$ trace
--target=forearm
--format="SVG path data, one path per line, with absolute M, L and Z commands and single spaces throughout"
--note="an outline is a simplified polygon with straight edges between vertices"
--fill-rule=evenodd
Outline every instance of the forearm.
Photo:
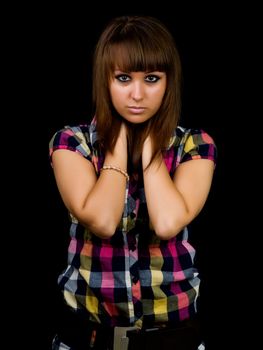
M 168 239 L 174 236 L 180 232 L 187 222 L 189 217 L 187 207 L 183 197 L 176 187 L 168 172 L 167 168 L 163 160 L 161 155 L 143 172 L 144 180 L 144 184 L 147 206 L 151 223 L 157 235 L 164 239 Z M 145 147 L 142 156 L 143 168 L 144 170 L 149 163 L 151 155 L 151 147 Z
M 85 211 L 87 220 L 87 225 L 94 233 L 103 238 L 109 237 L 113 235 L 121 219 L 124 208 L 126 185 L 127 180 L 125 176 L 116 170 L 109 169 L 101 171 L 100 175 L 95 185 L 87 197 L 83 210 Z M 111 165 L 119 168 L 125 171 L 127 170 L 127 152 L 126 144 L 119 140 L 118 139 L 113 154 L 107 152 L 105 158 L 104 165 Z

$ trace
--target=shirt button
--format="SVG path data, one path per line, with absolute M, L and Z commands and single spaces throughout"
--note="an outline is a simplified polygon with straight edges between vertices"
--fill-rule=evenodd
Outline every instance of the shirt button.
M 136 245 L 134 244 L 130 244 L 129 247 L 130 252 L 131 251 L 135 251 L 136 249 Z
M 138 282 L 139 278 L 134 276 L 132 278 L 132 282 L 135 284 Z

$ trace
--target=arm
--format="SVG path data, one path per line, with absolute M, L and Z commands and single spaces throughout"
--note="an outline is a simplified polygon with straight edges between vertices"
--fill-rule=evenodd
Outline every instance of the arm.
M 110 170 L 102 171 L 98 180 L 92 163 L 80 155 L 69 150 L 58 150 L 53 153 L 52 160 L 56 182 L 63 201 L 68 210 L 85 226 L 89 228 L 92 232 L 102 238 L 108 238 L 113 235 L 121 219 L 124 207 L 126 184 L 126 178 L 121 173 Z M 122 125 L 119 136 L 112 154 L 108 152 L 105 157 L 105 164 L 109 164 L 117 166 L 126 171 L 127 167 L 127 149 L 126 130 L 124 125 Z
M 166 166 L 161 155 L 144 172 L 144 185 L 147 204 L 150 220 L 157 235 L 163 239 L 169 239 L 177 234 L 189 223 L 196 217 L 203 207 L 207 198 L 211 185 L 214 168 L 214 163 L 210 160 L 202 159 L 186 161 L 178 166 L 173 179 L 171 179 Z M 142 156 L 143 170 L 148 165 L 152 154 L 151 140 L 147 138 L 144 144 Z

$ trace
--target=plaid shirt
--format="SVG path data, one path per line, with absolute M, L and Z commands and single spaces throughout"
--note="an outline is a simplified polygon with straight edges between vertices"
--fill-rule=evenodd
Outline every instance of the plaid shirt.
M 121 221 L 114 235 L 109 239 L 101 239 L 80 224 L 77 219 L 70 214 L 71 223 L 70 230 L 71 239 L 68 250 L 68 265 L 58 278 L 58 282 L 68 305 L 78 312 L 88 310 L 91 321 L 111 326 L 122 326 L 137 325 L 152 326 L 161 323 L 174 323 L 190 317 L 195 313 L 200 281 L 194 262 L 195 250 L 188 241 L 188 231 L 186 227 L 175 237 L 169 240 L 160 240 L 149 226 L 149 221 L 143 184 L 143 180 L 137 180 L 131 177 L 127 184 L 124 210 Z M 181 127 L 177 127 L 164 154 L 164 161 L 172 178 L 176 168 L 180 163 L 193 159 L 205 158 L 216 162 L 216 148 L 210 136 L 202 130 L 185 129 Z M 99 151 L 95 119 L 89 125 L 81 125 L 73 127 L 68 126 L 54 134 L 50 142 L 50 155 L 57 149 L 67 149 L 78 153 L 93 163 L 96 172 L 98 177 L 105 157 Z

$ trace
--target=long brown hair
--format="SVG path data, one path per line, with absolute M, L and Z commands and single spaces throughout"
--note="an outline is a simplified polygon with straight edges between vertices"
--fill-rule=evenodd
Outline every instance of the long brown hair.
M 179 55 L 172 36 L 165 26 L 158 19 L 147 16 L 122 16 L 114 19 L 110 22 L 101 35 L 96 47 L 94 55 L 93 74 L 93 97 L 94 111 L 96 118 L 98 135 L 101 145 L 110 151 L 113 151 L 119 132 L 122 119 L 118 114 L 114 108 L 111 101 L 109 89 L 109 83 L 117 66 L 122 71 L 130 72 L 135 71 L 162 71 L 166 73 L 167 77 L 167 85 L 161 106 L 155 116 L 143 123 L 139 124 L 128 124 L 128 150 L 129 156 L 135 169 L 138 168 L 141 157 L 143 142 L 149 134 L 153 137 L 153 156 L 151 161 L 167 147 L 173 131 L 178 123 L 181 106 L 181 65 Z

